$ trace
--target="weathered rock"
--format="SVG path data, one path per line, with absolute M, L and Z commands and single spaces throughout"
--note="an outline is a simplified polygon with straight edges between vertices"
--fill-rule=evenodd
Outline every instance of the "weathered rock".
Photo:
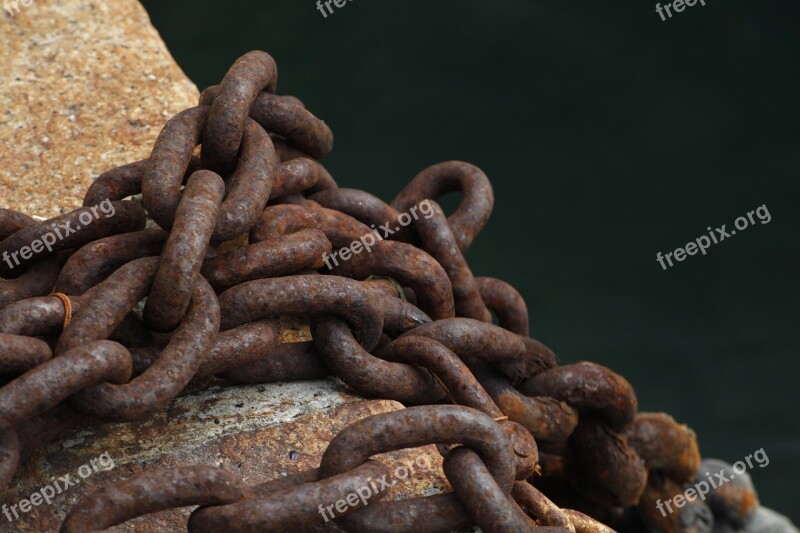
M 0 206 L 50 218 L 79 205 L 91 180 L 105 170 L 147 157 L 154 141 L 166 119 L 181 110 L 196 104 L 199 94 L 195 86 L 174 62 L 142 6 L 135 0 L 115 0 L 111 3 L 92 0 L 25 0 L 15 0 L 4 4 L 11 7 L 18 1 L 20 11 L 11 17 L 5 9 L 0 10 L 0 145 L 3 155 L 0 170 Z
M 368 401 L 343 391 L 340 383 L 333 378 L 319 381 L 217 388 L 179 397 L 163 413 L 136 423 L 108 424 L 70 431 L 38 453 L 22 468 L 2 500 L 9 507 L 67 474 L 80 483 L 55 496 L 51 505 L 41 504 L 13 521 L 13 531 L 47 532 L 56 531 L 67 512 L 81 497 L 106 484 L 129 478 L 144 471 L 193 464 L 211 465 L 234 472 L 249 484 L 254 485 L 293 473 L 317 467 L 329 441 L 344 427 L 364 417 L 403 408 L 400 404 L 390 401 Z M 420 449 L 377 455 L 393 472 L 402 465 L 417 462 L 413 478 L 397 483 L 388 498 L 401 498 L 443 490 L 448 486 L 441 470 L 441 458 L 433 445 Z M 111 531 L 161 532 L 184 531 L 190 508 L 159 513 L 134 520 Z M 0 517 L 0 532 L 9 525 L 6 517 Z M 91 460 L 96 460 L 97 468 L 92 468 Z

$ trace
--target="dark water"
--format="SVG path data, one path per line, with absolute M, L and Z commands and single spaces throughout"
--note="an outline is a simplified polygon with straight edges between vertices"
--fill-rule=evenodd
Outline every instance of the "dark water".
M 311 0 L 143 1 L 179 63 L 200 87 L 218 82 L 234 58 L 251 49 L 265 49 L 279 61 L 281 93 L 297 95 L 335 130 L 337 148 L 325 163 L 342 185 L 366 189 L 388 200 L 424 166 L 447 159 L 463 159 L 481 166 L 493 181 L 497 211 L 467 256 L 477 274 L 501 277 L 516 285 L 529 302 L 533 335 L 551 346 L 565 362 L 587 359 L 608 365 L 629 379 L 636 388 L 642 410 L 667 411 L 697 430 L 704 454 L 734 462 L 763 447 L 771 463 L 752 472 L 763 502 L 799 521 L 800 427 L 798 420 L 798 235 L 799 110 L 800 2 L 707 0 L 662 23 L 650 2 L 502 0 L 375 1 L 353 0 L 325 20 Z M 736 218 L 764 204 L 772 219 L 755 225 L 664 272 L 655 259 L 725 223 L 729 232 Z

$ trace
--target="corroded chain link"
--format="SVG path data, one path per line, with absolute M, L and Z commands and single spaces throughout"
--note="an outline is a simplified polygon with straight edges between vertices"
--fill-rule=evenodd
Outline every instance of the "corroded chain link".
M 371 483 L 375 490 L 335 518 L 348 531 L 451 531 L 478 525 L 486 532 L 549 530 L 604 533 L 624 512 L 638 508 L 646 525 L 676 532 L 682 529 L 680 512 L 665 518 L 652 514 L 652 501 L 693 478 L 701 461 L 693 433 L 664 414 L 639 413 L 632 385 L 609 369 L 589 362 L 561 366 L 553 351 L 529 336 L 528 309 L 518 291 L 498 278 L 475 277 L 463 256 L 490 217 L 494 202 L 491 184 L 481 169 L 464 162 L 444 162 L 423 170 L 388 204 L 364 191 L 340 188 L 319 161 L 332 150 L 333 133 L 294 97 L 277 95 L 277 67 L 268 53 L 251 51 L 236 62 L 219 85 L 204 90 L 198 106 L 179 113 L 165 124 L 148 159 L 104 172 L 89 188 L 82 208 L 40 223 L 20 213 L 0 208 L 0 256 L 14 253 L 61 227 L 80 224 L 101 202 L 109 202 L 115 213 L 69 234 L 15 264 L 0 262 L 0 486 L 9 485 L 23 451 L 40 446 L 66 428 L 102 422 L 139 420 L 156 413 L 188 387 L 196 390 L 221 379 L 230 384 L 312 379 L 333 374 L 362 395 L 399 401 L 412 408 L 366 418 L 342 430 L 327 447 L 319 469 L 253 487 L 224 469 L 198 465 L 145 473 L 87 496 L 76 505 L 63 524 L 62 532 L 97 531 L 155 511 L 193 505 L 189 531 L 300 531 L 323 521 L 316 507 L 346 498 Z M 370 458 L 378 453 L 430 444 L 438 444 L 453 492 L 401 501 L 380 501 L 387 493 L 374 482 L 386 476 L 387 467 Z M 309 318 L 314 341 L 279 345 L 277 318 L 290 315 Z M 463 194 L 461 205 L 448 217 L 435 200 L 453 190 Z M 327 266 L 324 257 L 347 246 L 353 253 Z M 356 241 L 369 248 L 355 253 Z

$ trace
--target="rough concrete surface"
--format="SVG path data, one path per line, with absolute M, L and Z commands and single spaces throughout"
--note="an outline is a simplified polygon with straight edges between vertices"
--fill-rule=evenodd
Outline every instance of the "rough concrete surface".
M 3 155 L 0 170 L 0 205 L 32 215 L 51 217 L 78 206 L 92 179 L 105 170 L 147 157 L 164 121 L 182 109 L 195 105 L 199 96 L 198 90 L 173 60 L 142 6 L 135 0 L 115 0 L 111 2 L 87 0 L 24 0 L 27 6 L 18 0 L 20 11 L 12 17 L 0 6 L 0 146 Z

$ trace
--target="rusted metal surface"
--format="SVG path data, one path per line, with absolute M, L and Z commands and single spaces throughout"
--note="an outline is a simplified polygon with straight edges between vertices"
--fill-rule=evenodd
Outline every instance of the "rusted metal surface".
M 168 234 L 162 230 L 155 228 L 141 231 L 125 233 L 97 240 L 90 243 L 81 248 L 70 257 L 62 268 L 55 286 L 54 291 L 75 296 L 81 295 L 91 288 L 97 285 L 122 266 L 136 259 L 160 255 Z
M 141 187 L 142 199 L 149 216 L 161 227 L 166 230 L 171 229 L 181 196 L 181 184 L 190 164 L 195 147 L 200 143 L 209 111 L 209 106 L 202 106 L 183 111 L 168 121 L 160 133 L 145 167 Z
M 83 199 L 83 206 L 90 206 L 98 204 L 106 199 L 119 200 L 141 194 L 145 172 L 150 159 L 146 159 L 111 169 L 98 176 L 90 185 Z M 192 157 L 185 172 L 183 182 L 196 171 L 203 167 L 199 158 Z
M 94 180 L 85 194 L 83 203 L 84 207 L 98 204 L 106 199 L 119 200 L 141 193 L 143 175 L 149 158 L 111 169 L 103 173 Z
M 494 312 L 497 316 L 499 325 L 505 329 L 527 337 L 529 333 L 528 326 L 529 320 L 527 306 L 522 296 L 513 286 L 499 279 L 488 277 L 475 277 L 480 295 L 487 308 Z
M 65 305 L 58 299 L 52 296 L 25 298 L 0 308 L 0 331 L 6 333 L 20 335 L 28 337 L 37 337 L 57 335 L 62 331 L 66 313 Z M 78 313 L 86 298 L 80 296 L 70 297 L 73 313 Z
M 547 396 L 537 397 L 526 396 L 513 387 L 507 377 L 489 365 L 479 360 L 472 360 L 468 362 L 470 369 L 505 416 L 523 426 L 538 440 L 549 442 L 562 442 L 573 432 L 578 422 L 578 414 L 576 410 L 565 402 Z
M 98 342 L 80 346 L 42 364 L 18 377 L 0 389 L 0 431 L 11 434 L 1 443 L 5 448 L 0 454 L 6 457 L 1 472 L 0 484 L 7 485 L 17 467 L 19 456 L 14 428 L 21 422 L 45 413 L 78 391 L 102 382 L 125 383 L 130 379 L 132 371 L 130 355 L 124 347 L 111 341 L 98 341 Z
M 570 437 L 569 441 L 571 450 L 575 455 L 575 461 L 569 466 L 575 470 L 568 470 L 568 474 L 574 481 L 574 487 L 588 499 L 602 505 L 626 507 L 634 505 L 640 500 L 647 480 L 647 470 L 641 459 L 628 444 L 624 436 L 617 434 L 609 427 L 590 417 L 582 417 L 575 431 Z
M 55 352 L 58 354 L 83 344 L 108 337 L 137 303 L 147 296 L 158 266 L 158 259 L 153 257 L 134 260 L 117 270 L 86 297 L 83 305 L 60 335 Z
M 382 200 L 365 191 L 346 188 L 329 188 L 311 195 L 309 198 L 326 208 L 341 212 L 368 226 L 377 228 L 384 224 L 396 232 L 386 237 L 394 240 L 399 240 L 405 242 L 415 243 L 416 239 L 414 233 L 400 225 L 400 220 L 401 213 Z
M 511 494 L 515 501 L 519 504 L 521 508 L 529 512 L 538 524 L 549 526 L 564 528 L 572 533 L 575 533 L 576 529 L 565 510 L 561 509 L 538 490 L 528 483 L 524 481 L 519 481 L 514 484 Z
M 672 506 L 672 512 L 667 512 L 664 502 L 670 500 L 684 491 L 684 486 L 667 477 L 656 474 L 651 476 L 637 507 L 637 511 L 644 523 L 655 529 L 669 533 L 710 533 L 714 525 L 715 518 L 707 504 L 700 499 L 687 500 L 682 507 Z
M 332 131 L 294 96 L 276 95 L 277 67 L 269 54 L 255 50 L 237 60 L 220 85 L 205 90 L 198 105 L 168 120 L 147 159 L 102 173 L 86 194 L 83 207 L 43 222 L 0 208 L 0 471 L 0 486 L 11 503 L 101 454 L 116 455 L 116 469 L 95 471 L 49 509 L 33 504 L 14 525 L 25 531 L 174 531 L 259 531 L 316 530 L 445 532 L 479 527 L 488 533 L 532 530 L 604 533 L 633 519 L 640 527 L 684 532 L 708 530 L 714 515 L 739 528 L 759 506 L 752 486 L 743 481 L 723 486 L 706 504 L 689 506 L 666 518 L 653 510 L 658 501 L 672 497 L 698 474 L 700 456 L 694 432 L 662 413 L 639 413 L 636 395 L 627 380 L 600 364 L 581 362 L 562 366 L 553 350 L 529 335 L 528 309 L 520 293 L 499 278 L 475 277 L 464 255 L 487 221 L 495 204 L 491 184 L 480 168 L 455 160 L 425 168 L 389 204 L 363 191 L 341 188 L 318 160 L 333 149 Z M 448 216 L 435 201 L 447 192 L 462 192 L 462 203 Z M 34 244 L 59 228 L 79 225 L 81 229 L 60 235 L 40 254 Z M 391 465 L 400 457 L 425 458 L 426 471 L 408 475 L 412 467 Z M 289 383 L 332 375 L 341 380 L 323 385 Z M 340 390 L 340 383 L 373 401 L 360 403 Z M 106 217 L 88 217 L 103 206 L 114 207 Z M 3 254 L 22 255 L 15 266 Z M 148 216 L 159 228 L 144 229 Z M 125 199 L 141 194 L 141 203 Z
M 366 349 L 371 350 L 377 345 L 383 328 L 383 312 L 372 292 L 355 281 L 346 278 L 314 276 L 292 276 L 246 282 L 220 294 L 219 300 L 224 318 L 220 328 L 224 330 L 264 318 L 276 318 L 281 315 L 294 314 L 309 316 L 336 314 L 343 316 L 354 330 L 355 337 Z
M 52 358 L 52 353 L 47 343 L 38 339 L 23 336 L 0 333 L 0 375 L 7 374 L 20 374 L 32 369 L 44 363 Z
M 27 215 L 10 209 L 0 208 L 0 242 L 9 236 L 26 227 L 36 224 L 35 220 Z
M 304 269 L 317 269 L 323 266 L 323 255 L 331 252 L 331 244 L 320 230 L 306 229 L 287 235 L 283 238 L 257 242 L 205 261 L 202 268 L 202 274 L 216 290 L 224 290 L 245 282 L 259 279 L 277 277 L 297 272 Z
M 62 250 L 79 247 L 101 238 L 116 234 L 145 229 L 145 212 L 138 204 L 128 201 L 108 202 L 113 214 L 104 212 L 104 216 L 97 216 L 98 211 L 93 212 L 91 207 L 80 208 L 49 220 L 26 226 L 0 242 L 0 256 L 12 256 L 15 260 L 11 266 L 7 260 L 0 262 L 0 275 L 8 275 L 13 273 L 14 269 L 21 269 L 44 258 L 55 254 Z M 47 242 L 43 237 L 47 234 L 55 235 L 54 240 L 49 247 L 41 246 L 40 252 L 33 248 L 33 252 L 28 259 L 20 251 L 26 247 L 32 247 L 34 242 Z
M 407 211 L 414 205 L 426 199 L 435 200 L 449 192 L 459 191 L 464 195 L 461 203 L 454 213 L 447 218 L 461 252 L 466 252 L 477 235 L 489 219 L 494 203 L 493 191 L 487 176 L 478 168 L 468 163 L 456 161 L 451 161 L 431 166 L 420 173 L 399 193 L 391 203 L 392 207 L 400 212 Z
M 501 417 L 502 413 L 457 355 L 442 344 L 430 338 L 419 336 L 410 336 L 395 340 L 378 352 L 379 357 L 390 361 L 406 363 L 428 369 L 439 381 L 454 403 L 477 409 L 496 418 Z
M 249 113 L 253 103 L 262 90 L 274 94 L 277 84 L 277 65 L 270 55 L 261 51 L 252 51 L 239 58 L 226 74 L 220 85 L 219 94 L 211 104 L 208 127 L 203 137 L 203 161 L 209 168 L 223 174 L 232 167 L 240 147 Z
M 607 368 L 593 363 L 582 362 L 550 369 L 535 376 L 520 384 L 519 391 L 531 396 L 549 396 L 565 401 L 581 409 L 592 411 L 614 428 L 619 429 L 632 421 L 638 408 L 638 402 L 632 387 L 625 379 Z
M 463 358 L 474 358 L 495 364 L 513 383 L 517 383 L 544 370 L 555 367 L 558 363 L 557 357 L 550 349 L 537 341 L 520 336 L 488 323 L 466 318 L 442 319 L 427 325 L 423 325 L 405 335 L 419 335 L 433 338 L 446 346 Z
M 219 306 L 212 289 L 204 279 L 199 278 L 196 283 L 185 318 L 157 359 L 143 373 L 124 385 L 105 383 L 79 392 L 71 400 L 82 412 L 107 420 L 128 421 L 141 419 L 163 408 L 186 387 L 196 373 L 213 344 L 219 329 Z
M 349 470 L 375 454 L 401 448 L 412 447 L 430 443 L 462 444 L 478 450 L 483 461 L 502 492 L 508 495 L 513 484 L 516 469 L 514 455 L 509 439 L 491 417 L 470 408 L 453 406 L 420 406 L 382 415 L 377 415 L 353 424 L 335 437 L 324 454 L 320 467 L 320 475 L 324 477 Z M 463 518 L 450 522 L 446 518 L 464 514 L 462 504 L 454 494 L 429 497 L 429 515 L 424 523 L 415 521 L 412 529 L 407 529 L 409 525 L 406 520 L 417 515 L 412 510 L 420 504 L 419 498 L 376 504 L 369 507 L 372 512 L 387 517 L 406 515 L 400 523 L 385 523 L 383 530 L 443 531 L 464 528 Z M 349 530 L 361 531 L 366 530 L 360 514 L 356 513 L 339 519 L 339 523 Z
M 220 205 L 218 219 L 213 229 L 212 240 L 216 243 L 232 239 L 247 232 L 265 206 L 271 194 L 272 184 L 279 167 L 279 160 L 270 137 L 257 123 L 248 119 L 244 130 L 240 158 L 232 175 L 227 181 L 224 202 Z
M 177 327 L 186 312 L 204 260 L 221 202 L 225 192 L 225 184 L 218 175 L 210 171 L 201 170 L 190 176 L 177 210 L 172 231 L 159 258 L 158 269 L 150 289 L 143 316 L 149 327 L 156 331 L 169 332 Z
M 376 479 L 385 478 L 390 474 L 388 468 L 380 462 L 368 461 L 347 472 L 316 481 L 311 481 L 270 494 L 254 498 L 240 498 L 242 502 L 205 509 L 199 509 L 192 514 L 189 523 L 189 531 L 194 533 L 211 532 L 239 531 L 252 533 L 294 531 L 301 531 L 315 524 L 323 524 L 326 517 L 321 514 L 318 509 L 344 499 L 360 490 Z M 386 493 L 387 487 L 381 486 L 376 490 L 364 491 L 364 498 L 353 499 L 346 509 L 340 513 L 332 513 L 331 516 L 345 516 L 381 499 Z
M 411 287 L 417 297 L 419 307 L 433 319 L 438 320 L 455 316 L 455 310 L 451 283 L 444 270 L 438 262 L 424 251 L 405 243 L 388 241 L 383 240 L 377 243 L 371 253 L 355 255 L 350 260 L 334 267 L 331 272 L 336 275 L 364 279 L 370 276 L 386 276 L 395 279 L 403 285 Z
M 697 474 L 700 467 L 701 457 L 694 432 L 685 425 L 679 424 L 670 416 L 664 413 L 638 413 L 631 424 L 626 427 L 625 436 L 628 443 L 644 461 L 649 469 L 659 470 L 678 482 L 686 482 L 692 480 Z
M 132 364 L 129 353 L 123 346 L 111 341 L 96 341 L 70 350 L 25 373 L 0 389 L 0 427 L 7 429 L 14 426 L 19 422 L 44 413 L 77 392 L 100 382 L 125 383 L 130 379 L 132 372 Z
M 249 116 L 261 125 L 264 129 L 282 137 L 299 150 L 318 160 L 329 154 L 333 147 L 333 134 L 328 126 L 311 113 L 293 97 L 277 95 L 265 91 L 260 92 L 249 107 Z M 212 86 L 205 89 L 201 95 L 200 105 L 210 105 L 217 99 L 221 91 L 221 86 Z
M 328 367 L 348 385 L 367 397 L 386 397 L 403 403 L 416 404 L 435 403 L 444 396 L 444 392 L 430 375 L 423 370 L 406 364 L 388 362 L 372 355 L 358 342 L 344 320 L 331 316 L 324 316 L 312 321 L 312 335 L 315 340 L 315 346 Z
M 28 267 L 16 279 L 4 279 L 0 275 L 0 308 L 12 303 L 29 298 L 47 295 L 55 283 L 59 274 L 60 261 L 54 256 L 39 260 Z
M 280 199 L 309 191 L 313 189 L 320 181 L 322 172 L 319 163 L 307 158 L 303 157 L 297 159 L 289 160 L 281 164 L 274 180 L 270 198 L 275 199 Z
M 491 315 L 481 297 L 477 283 L 460 249 L 459 245 L 443 211 L 436 202 L 427 199 L 422 201 L 429 209 L 431 216 L 424 216 L 415 221 L 416 231 L 424 249 L 441 264 L 451 282 L 456 316 L 471 318 L 485 322 L 491 322 Z M 410 208 L 420 208 L 419 204 Z
M 222 505 L 235 502 L 244 498 L 246 490 L 241 480 L 231 473 L 224 470 L 201 465 L 179 467 L 170 471 L 149 472 L 114 486 L 100 489 L 74 507 L 60 529 L 61 533 L 79 533 L 102 530 L 143 515 L 173 508 L 196 505 Z
M 509 491 L 502 489 L 494 480 L 478 454 L 469 448 L 459 447 L 450 451 L 445 458 L 443 468 L 456 494 L 467 512 L 482 531 L 499 533 L 526 532 L 533 532 L 536 528 L 534 523 L 508 495 Z

